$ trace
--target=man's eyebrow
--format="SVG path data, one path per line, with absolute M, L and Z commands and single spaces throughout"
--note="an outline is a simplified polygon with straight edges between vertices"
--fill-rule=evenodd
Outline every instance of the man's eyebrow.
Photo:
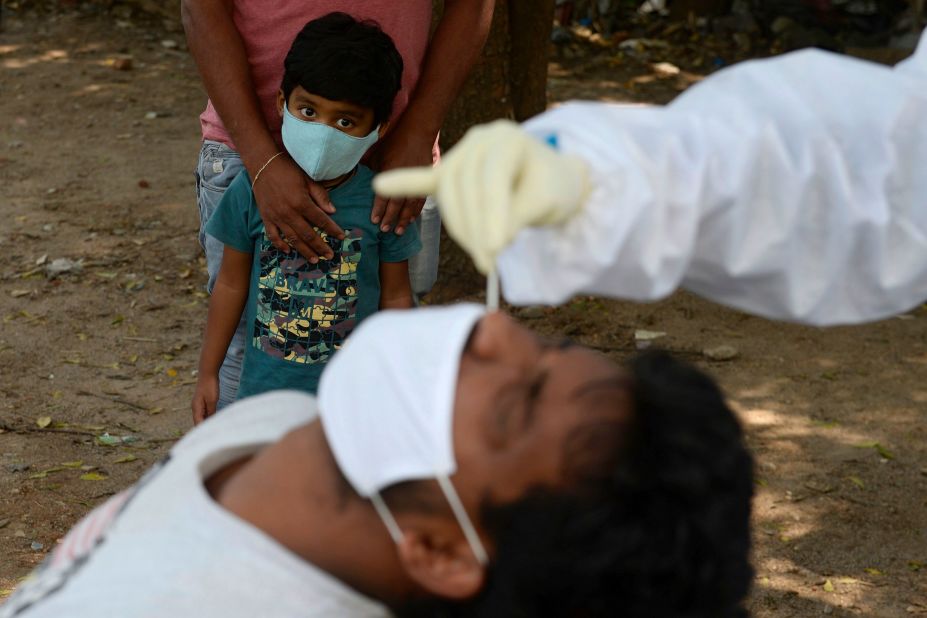
M 529 386 L 525 418 L 523 422 L 522 430 L 528 430 L 532 425 L 536 416 L 537 401 L 545 388 L 550 376 L 550 369 L 543 369 L 535 378 Z M 550 349 L 562 350 L 568 348 L 573 347 L 577 344 L 567 337 L 565 337 L 555 340 L 550 340 L 542 342 L 544 347 Z
M 570 398 L 576 398 L 581 397 L 598 390 L 613 389 L 628 390 L 634 382 L 629 376 L 617 375 L 596 379 L 585 383 L 579 386 L 570 393 Z

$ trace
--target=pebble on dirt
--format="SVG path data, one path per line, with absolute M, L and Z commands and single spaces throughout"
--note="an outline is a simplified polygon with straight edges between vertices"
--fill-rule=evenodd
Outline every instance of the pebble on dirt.
M 709 359 L 716 361 L 728 361 L 734 359 L 739 355 L 739 351 L 734 347 L 730 345 L 719 345 L 703 349 L 702 354 Z
M 519 310 L 518 314 L 520 318 L 527 319 L 539 319 L 544 317 L 546 313 L 545 312 L 544 307 L 535 305 L 525 307 Z
M 63 274 L 72 273 L 79 273 L 83 267 L 82 261 L 77 259 L 77 261 L 66 258 L 57 258 L 45 266 L 46 275 L 49 279 L 53 279 Z

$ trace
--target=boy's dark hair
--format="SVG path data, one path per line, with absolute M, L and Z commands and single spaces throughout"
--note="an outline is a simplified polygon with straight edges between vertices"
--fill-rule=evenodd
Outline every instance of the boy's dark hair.
M 334 12 L 307 23 L 294 40 L 284 62 L 284 75 L 281 88 L 287 101 L 297 85 L 314 94 L 336 101 L 346 101 L 374 110 L 374 124 L 378 125 L 390 118 L 394 98 L 400 89 L 403 66 L 402 58 L 390 37 L 373 21 L 360 21 L 344 13 Z
M 679 618 L 730 618 L 747 616 L 743 604 L 754 574 L 750 562 L 750 506 L 753 489 L 752 459 L 744 446 L 741 428 L 715 383 L 698 369 L 655 350 L 636 357 L 630 364 L 634 408 L 632 420 L 599 427 L 594 440 L 567 440 L 566 460 L 582 460 L 582 469 L 587 471 L 578 491 L 539 490 L 510 505 L 484 505 L 481 519 L 497 545 L 496 556 L 482 593 L 464 605 L 447 602 L 411 608 L 407 616 L 451 616 Z M 598 461 L 598 468 L 589 466 L 591 456 Z

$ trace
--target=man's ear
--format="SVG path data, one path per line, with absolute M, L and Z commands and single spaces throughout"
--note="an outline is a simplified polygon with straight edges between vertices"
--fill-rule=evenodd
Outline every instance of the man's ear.
M 474 596 L 482 587 L 485 577 L 484 567 L 480 565 L 465 539 L 460 535 L 452 532 L 448 535 L 437 532 L 412 529 L 404 531 L 403 539 L 397 547 L 400 560 L 407 574 L 420 586 L 432 594 L 446 598 L 459 600 Z
M 284 107 L 286 104 L 286 98 L 282 89 L 279 89 L 277 95 L 277 108 L 278 114 L 282 117 L 284 113 Z

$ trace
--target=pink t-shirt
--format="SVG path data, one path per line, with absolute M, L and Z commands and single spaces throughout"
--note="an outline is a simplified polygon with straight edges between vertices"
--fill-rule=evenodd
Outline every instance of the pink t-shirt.
M 411 92 L 418 80 L 422 62 L 427 46 L 431 18 L 432 0 L 357 0 L 350 2 L 334 0 L 273 1 L 247 0 L 235 0 L 233 18 L 244 42 L 254 84 L 266 121 L 278 141 L 281 121 L 276 109 L 276 96 L 282 80 L 284 59 L 295 37 L 307 22 L 334 11 L 346 12 L 356 18 L 374 20 L 393 40 L 404 61 L 401 89 L 394 102 L 393 117 L 398 116 L 406 107 Z M 200 118 L 203 139 L 214 140 L 236 148 L 210 100 Z

